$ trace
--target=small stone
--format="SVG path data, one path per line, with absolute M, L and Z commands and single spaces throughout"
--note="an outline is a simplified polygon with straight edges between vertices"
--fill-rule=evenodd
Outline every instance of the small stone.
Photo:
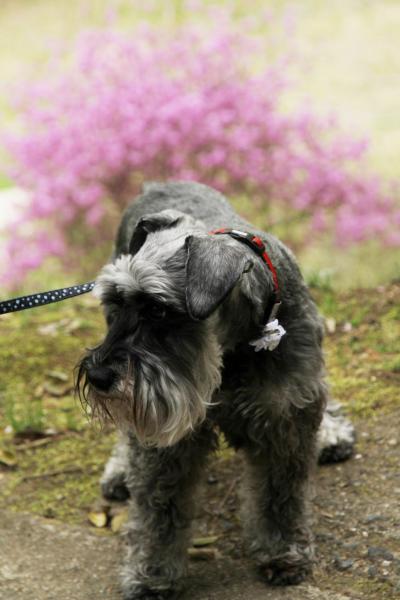
M 376 578 L 378 575 L 378 570 L 376 566 L 370 566 L 368 569 L 368 576 L 371 578 Z
M 367 516 L 364 521 L 364 523 L 372 523 L 377 521 L 381 521 L 388 520 L 383 515 L 375 514 L 370 514 L 372 515 L 367 515 Z
M 342 571 L 346 571 L 352 568 L 354 561 L 351 559 L 341 559 L 337 556 L 334 560 L 334 565 L 337 570 Z
M 316 536 L 318 540 L 322 542 L 334 540 L 335 538 L 336 537 L 332 534 L 328 532 L 321 532 L 316 535 Z
M 342 546 L 343 549 L 351 551 L 354 551 L 358 549 L 360 544 L 358 543 L 343 543 Z
M 384 567 L 388 567 L 391 566 L 391 561 L 387 560 L 383 560 L 382 562 L 382 566 Z
M 225 519 L 222 519 L 221 524 L 224 531 L 229 531 L 233 529 L 234 528 L 234 524 L 232 522 Z
M 368 546 L 367 554 L 368 558 L 382 558 L 388 561 L 393 561 L 394 557 L 392 553 L 384 548 L 375 546 L 370 546 L 369 548 Z
M 218 483 L 218 478 L 216 477 L 212 474 L 210 474 L 207 479 L 207 483 L 211 485 Z

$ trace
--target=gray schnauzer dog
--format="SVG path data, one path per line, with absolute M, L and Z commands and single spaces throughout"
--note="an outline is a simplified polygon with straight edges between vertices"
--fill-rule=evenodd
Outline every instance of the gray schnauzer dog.
M 122 571 L 122 587 L 125 600 L 171 598 L 180 590 L 185 572 L 194 494 L 209 452 L 216 448 L 219 430 L 234 448 L 243 450 L 247 463 L 244 479 L 243 519 L 248 548 L 268 583 L 276 585 L 299 584 L 310 572 L 314 557 L 307 498 L 310 476 L 318 454 L 321 462 L 344 459 L 351 454 L 355 436 L 351 424 L 330 404 L 324 377 L 324 362 L 321 347 L 324 327 L 291 252 L 278 240 L 239 217 L 221 193 L 198 183 L 177 182 L 145 184 L 143 194 L 127 208 L 118 231 L 113 258 L 96 279 L 95 293 L 103 305 L 108 329 L 103 342 L 84 357 L 78 368 L 77 389 L 93 414 L 114 421 L 120 431 L 120 439 L 107 465 L 101 482 L 104 496 L 115 499 L 130 499 L 130 516 L 127 527 L 127 554 Z

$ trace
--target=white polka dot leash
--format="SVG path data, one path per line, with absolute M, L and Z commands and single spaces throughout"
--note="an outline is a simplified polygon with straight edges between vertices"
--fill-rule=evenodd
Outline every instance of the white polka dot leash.
M 61 301 L 90 292 L 93 289 L 95 282 L 90 282 L 82 284 L 34 294 L 3 301 L 0 302 L 0 315 L 4 314 L 33 308 Z

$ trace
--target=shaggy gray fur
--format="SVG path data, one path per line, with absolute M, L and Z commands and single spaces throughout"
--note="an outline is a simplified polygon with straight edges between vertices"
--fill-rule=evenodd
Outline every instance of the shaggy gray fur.
M 243 518 L 248 547 L 266 580 L 272 584 L 298 584 L 310 572 L 313 560 L 313 541 L 309 526 L 307 492 L 319 445 L 320 462 L 343 459 L 351 454 L 355 436 L 352 425 L 328 406 L 322 350 L 323 325 L 291 252 L 273 236 L 260 231 L 237 215 L 223 196 L 216 191 L 196 183 L 147 184 L 142 195 L 127 208 L 119 228 L 113 258 L 99 274 L 94 291 L 104 307 L 108 328 L 104 341 L 80 362 L 78 388 L 94 414 L 113 419 L 122 433 L 101 481 L 105 497 L 123 499 L 130 496 L 130 517 L 127 530 L 128 551 L 122 572 L 122 587 L 125 600 L 170 598 L 179 589 L 185 570 L 194 492 L 208 453 L 217 446 L 216 425 L 232 446 L 243 451 L 248 462 L 243 489 Z M 278 272 L 282 298 L 279 320 L 287 332 L 275 350 L 256 352 L 248 343 L 259 336 L 273 292 L 272 272 L 250 247 L 227 236 L 208 235 L 211 230 L 227 226 L 260 235 Z

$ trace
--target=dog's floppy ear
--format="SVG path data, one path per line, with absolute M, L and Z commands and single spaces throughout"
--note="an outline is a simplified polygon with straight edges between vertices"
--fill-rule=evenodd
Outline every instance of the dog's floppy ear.
M 222 238 L 214 236 L 200 237 L 188 236 L 185 243 L 187 251 L 186 276 L 186 303 L 189 314 L 193 319 L 202 320 L 206 318 L 219 306 L 232 290 L 244 272 L 248 271 L 254 263 L 246 257 L 245 253 L 239 251 L 228 244 Z
M 137 253 L 144 243 L 148 234 L 159 230 L 168 228 L 176 225 L 182 216 L 178 211 L 170 210 L 166 210 L 160 212 L 146 215 L 140 218 L 133 232 L 129 245 L 129 254 L 133 255 Z

